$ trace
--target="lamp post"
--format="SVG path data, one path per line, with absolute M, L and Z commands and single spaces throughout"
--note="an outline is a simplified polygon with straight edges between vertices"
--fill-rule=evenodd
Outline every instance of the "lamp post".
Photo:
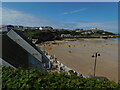
M 94 69 L 94 75 L 95 77 L 96 65 L 97 57 L 100 56 L 100 53 L 97 53 L 97 52 L 93 54 L 92 57 L 95 58 Z

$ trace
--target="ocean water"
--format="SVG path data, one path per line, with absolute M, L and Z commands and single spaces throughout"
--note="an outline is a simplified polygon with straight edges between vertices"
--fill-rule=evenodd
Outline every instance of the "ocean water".
M 111 38 L 107 40 L 110 40 L 110 43 L 113 43 L 120 44 L 120 38 Z
M 71 44 L 79 44 L 84 43 L 82 44 L 87 43 L 95 43 L 93 44 L 97 43 L 95 44 L 99 43 L 98 44 L 104 43 L 102 44 L 118 44 L 119 43 L 120 45 L 120 38 L 111 38 L 102 40 L 97 39 L 99 40 L 93 39 L 93 40 L 91 39 L 89 40 L 90 39 L 86 40 L 72 41 L 68 42 Z

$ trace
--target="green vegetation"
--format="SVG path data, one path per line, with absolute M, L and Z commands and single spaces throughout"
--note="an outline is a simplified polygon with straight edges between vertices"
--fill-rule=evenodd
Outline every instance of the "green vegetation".
M 5 32 L 0 32 L 0 34 L 5 34 L 9 31 L 3 31 Z
M 52 41 L 50 40 L 60 39 L 60 38 L 57 33 L 58 32 L 45 31 L 27 31 L 22 33 L 27 37 L 34 38 L 34 39 L 38 39 L 38 43 L 46 41 Z
M 98 34 L 103 35 L 104 32 L 105 34 L 106 35 L 117 35 L 111 32 L 100 30 L 99 30 L 95 33 L 100 33 Z
M 65 73 L 57 73 L 53 72 L 55 73 L 48 71 L 39 71 L 34 69 L 28 70 L 24 70 L 20 68 L 16 69 L 15 69 L 8 67 L 3 67 L 2 80 L 3 80 L 2 85 L 3 85 L 2 88 L 6 90 L 9 89 L 17 89 L 15 90 L 19 89 L 20 90 L 28 88 L 36 89 L 45 88 L 51 89 L 58 88 L 73 88 L 78 89 L 78 88 L 80 89 L 85 88 L 93 90 L 95 89 L 96 90 L 98 89 L 103 90 L 111 90 L 113 89 L 120 90 L 120 85 L 114 82 L 109 81 L 105 80 L 98 80 L 91 78 L 84 78 L 73 75 L 68 75 Z
M 26 37 L 35 38 L 33 39 L 38 39 L 38 40 L 37 44 L 38 43 L 46 41 L 57 40 L 63 39 L 61 38 L 61 34 L 69 34 L 73 36 L 86 36 L 84 37 L 90 36 L 94 37 L 95 36 L 103 36 L 116 35 L 116 34 L 102 30 L 93 31 L 91 30 L 85 30 L 78 32 L 77 32 L 74 30 L 67 30 L 61 29 L 63 30 L 56 29 L 52 29 L 54 30 L 49 31 L 51 30 L 47 31 L 37 31 L 39 30 L 27 31 L 23 32 L 23 33 Z

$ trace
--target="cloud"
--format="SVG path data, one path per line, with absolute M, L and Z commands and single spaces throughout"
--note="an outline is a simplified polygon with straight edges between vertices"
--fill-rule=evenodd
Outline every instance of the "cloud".
M 105 30 L 109 31 L 118 32 L 118 21 L 104 22 L 94 22 L 90 21 L 92 22 L 88 21 L 90 22 L 82 21 L 71 21 L 67 22 L 63 20 L 63 22 L 56 21 L 52 19 L 48 18 L 38 17 L 32 14 L 24 13 L 19 11 L 6 8 L 0 8 L 0 12 L 2 9 L 2 16 L 0 13 L 0 22 L 2 19 L 2 24 L 9 25 L 16 25 L 31 26 L 52 26 L 54 28 L 60 28 L 71 29 L 75 29 L 79 28 L 88 29 L 94 27 Z M 68 13 L 65 14 L 70 14 L 79 12 L 84 10 L 86 9 L 80 9 L 82 10 L 78 10 L 72 11 Z
M 74 29 L 78 28 L 78 29 L 82 28 L 85 29 L 89 29 L 95 27 L 99 29 L 110 31 L 114 32 L 118 32 L 118 21 L 114 21 L 106 22 L 108 21 L 104 22 L 94 22 L 90 21 L 92 22 L 81 21 L 77 21 L 75 22 L 68 22 L 64 23 L 64 27 L 74 28 Z
M 70 22 L 64 22 L 60 25 L 60 29 L 62 26 L 62 28 L 67 29 L 86 29 L 95 28 L 93 27 L 103 30 L 110 31 L 116 33 L 118 32 L 118 21 L 111 21 L 107 22 L 109 21 L 104 22 L 106 21 L 102 22 L 97 21 L 99 22 L 94 22 L 90 21 L 92 22 L 88 21 L 72 21 Z
M 2 14 L 0 14 L 0 21 L 2 21 L 2 24 L 5 25 L 18 25 L 29 26 L 33 27 L 34 26 L 51 26 L 57 28 L 62 28 L 63 25 L 64 27 L 63 23 L 61 23 L 58 21 L 56 21 L 52 19 L 48 18 L 38 17 L 32 14 L 25 13 L 15 10 L 7 8 L 1 8 L 0 6 L 0 11 L 2 11 Z
M 68 12 L 65 12 L 62 14 L 66 15 L 67 14 L 71 14 L 81 12 L 86 10 L 88 8 L 83 8 L 81 9 Z
M 38 26 L 45 25 L 49 25 L 53 24 L 54 21 L 51 20 L 47 18 L 47 19 L 41 17 L 41 18 L 31 14 L 25 13 L 19 11 L 6 8 L 0 8 L 1 11 L 2 9 L 2 17 L 1 15 L 2 18 L 1 17 L 0 20 L 2 19 L 2 25 L 3 24 L 5 24 L 10 25 L 8 24 L 16 25 L 31 26 Z
M 2 14 L 0 14 L 0 21 L 2 21 L 2 24 L 5 25 L 16 25 L 31 26 L 51 26 L 57 28 L 62 28 L 64 25 L 62 21 L 61 23 L 58 21 L 56 21 L 52 19 L 48 18 L 38 17 L 32 14 L 30 14 L 26 13 L 11 9 L 7 8 L 1 8 L 0 6 L 0 11 L 2 11 Z

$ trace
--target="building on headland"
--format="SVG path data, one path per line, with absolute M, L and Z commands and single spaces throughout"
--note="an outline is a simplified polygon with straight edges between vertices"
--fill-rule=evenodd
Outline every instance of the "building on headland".
M 39 30 L 48 31 L 49 30 L 53 30 L 53 28 L 49 26 L 43 26 L 39 27 Z
M 6 65 L 11 66 L 16 68 L 21 67 L 27 69 L 31 67 L 33 67 L 39 70 L 49 69 L 51 68 L 51 64 L 50 61 L 44 53 L 43 51 L 42 51 L 38 48 L 30 41 L 24 36 L 22 35 L 20 31 L 12 30 L 11 30 L 7 33 L 8 34 L 2 35 L 1 39 L 2 37 L 2 56 L 1 58 L 3 63 L 2 64 L 6 66 Z
M 92 30 L 99 30 L 96 28 L 89 28 Z
M 86 34 L 84 35 L 88 34 L 91 34 L 93 32 L 90 30 L 85 30 L 80 33 L 82 34 Z

